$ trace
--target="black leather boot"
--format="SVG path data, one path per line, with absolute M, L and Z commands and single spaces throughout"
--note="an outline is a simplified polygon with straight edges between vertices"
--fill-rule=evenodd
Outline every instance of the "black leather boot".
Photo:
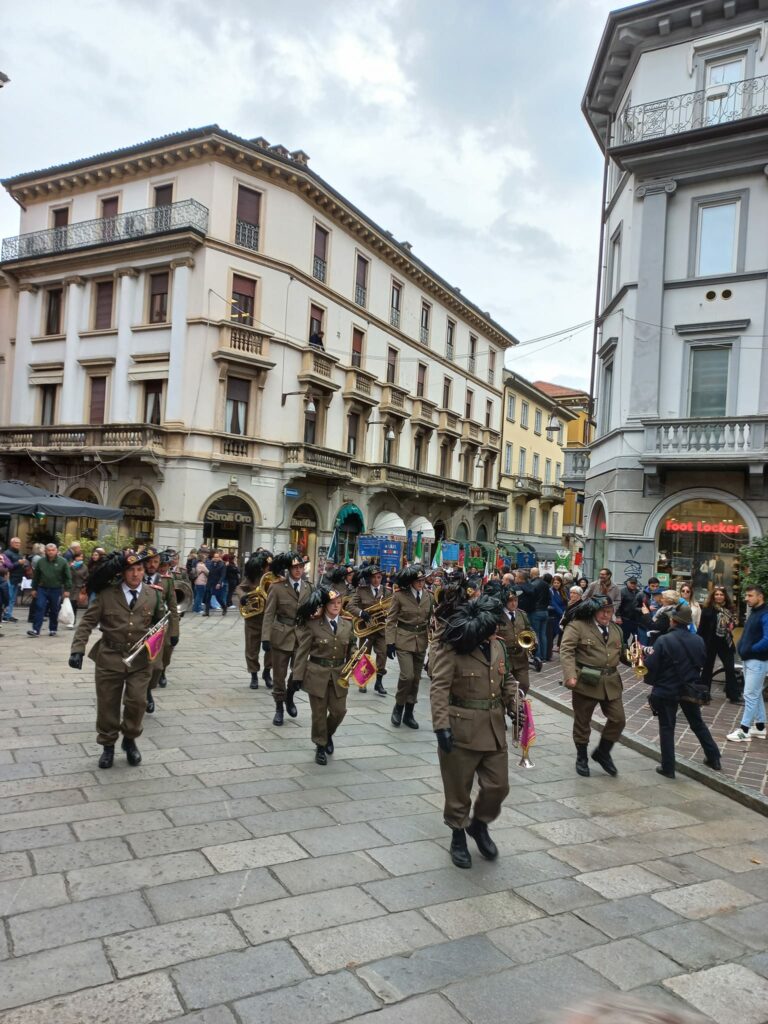
M 470 854 L 467 847 L 465 829 L 454 829 L 452 832 L 452 838 L 450 848 L 450 854 L 453 864 L 460 868 L 471 868 L 472 862 Z
M 498 849 L 489 834 L 487 824 L 476 819 L 472 819 L 466 829 L 466 831 L 475 841 L 479 851 L 484 858 L 488 860 L 495 860 L 498 856 Z
M 102 753 L 98 762 L 98 767 L 101 769 L 108 769 L 113 766 L 114 756 L 114 745 L 104 745 Z
M 322 746 L 318 745 L 316 747 L 315 762 L 320 765 L 327 765 L 327 759 L 326 748 Z
M 296 718 L 298 713 L 294 700 L 294 695 L 297 689 L 291 684 L 289 684 L 287 691 L 285 703 L 285 709 L 290 717 Z
M 259 681 L 258 672 L 254 672 L 256 673 L 251 673 L 250 688 L 253 689 L 259 689 Z
M 333 742 L 332 737 L 329 736 L 325 749 L 327 755 L 333 755 L 334 751 L 334 746 Z
M 576 758 L 576 772 L 581 776 L 586 777 L 590 777 L 590 769 L 588 761 L 588 744 L 576 744 L 577 755 Z
M 383 685 L 382 681 L 383 675 L 377 675 L 376 682 L 374 686 L 374 692 L 382 696 L 386 696 L 387 692 Z
M 610 752 L 614 744 L 610 741 L 601 738 L 600 742 L 591 755 L 592 759 L 600 765 L 606 773 L 615 777 L 618 773 L 617 769 L 610 755 Z
M 403 722 L 405 725 L 412 729 L 418 729 L 419 727 L 418 723 L 415 719 L 414 714 L 414 704 L 406 704 L 404 709 Z
M 283 701 L 277 701 L 275 707 L 275 713 L 273 719 L 273 725 L 278 726 L 282 726 L 284 722 L 284 706 Z
M 395 704 L 391 717 L 391 722 L 393 726 L 400 727 L 403 717 L 404 709 L 404 705 Z
M 151 690 L 148 690 L 147 700 L 146 707 L 146 713 L 151 714 L 155 713 L 155 704 Z
M 164 670 L 158 681 L 159 688 L 166 688 L 168 683 Z
M 266 668 L 263 673 L 262 678 L 267 689 L 272 689 L 273 687 L 271 672 L 272 671 Z
M 125 751 L 127 760 L 130 766 L 137 766 L 141 763 L 142 757 L 134 739 L 130 739 L 124 737 L 121 744 L 122 749 Z

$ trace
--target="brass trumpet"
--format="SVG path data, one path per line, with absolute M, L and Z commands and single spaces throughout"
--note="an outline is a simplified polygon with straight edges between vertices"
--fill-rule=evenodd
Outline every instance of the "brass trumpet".
M 532 651 L 537 646 L 537 640 L 535 632 L 531 629 L 524 629 L 517 634 L 515 638 L 516 643 L 519 648 L 525 651 Z
M 644 663 L 644 658 L 643 647 L 640 643 L 636 634 L 634 639 L 628 646 L 627 651 L 631 666 L 633 671 L 638 678 L 642 678 L 648 673 L 648 669 Z
M 262 576 L 257 586 L 246 595 L 246 603 L 239 606 L 241 616 L 246 619 L 264 614 L 269 587 L 273 584 L 280 581 L 282 577 L 267 571 Z
M 366 609 L 370 617 L 365 621 L 360 617 L 356 617 L 353 626 L 353 632 L 356 637 L 361 638 L 368 637 L 378 632 L 385 627 L 387 617 L 393 598 L 383 598 Z

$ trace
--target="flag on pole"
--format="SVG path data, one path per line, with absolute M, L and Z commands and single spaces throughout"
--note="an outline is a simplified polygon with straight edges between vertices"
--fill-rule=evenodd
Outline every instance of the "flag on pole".
M 422 537 L 422 533 L 417 531 L 417 537 L 415 547 L 414 557 L 416 562 L 421 562 L 423 555 Z
M 484 568 L 483 579 L 483 583 L 486 584 L 490 576 L 490 565 L 487 559 Z
M 337 525 L 334 529 L 326 558 L 327 563 L 336 564 L 338 557 L 338 528 Z
M 431 568 L 434 569 L 438 568 L 442 566 L 442 541 L 438 540 L 437 546 L 435 550 L 431 564 Z

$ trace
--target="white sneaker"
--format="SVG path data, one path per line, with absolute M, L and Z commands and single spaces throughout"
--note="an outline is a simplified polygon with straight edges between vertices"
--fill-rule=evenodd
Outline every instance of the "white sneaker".
M 759 729 L 754 725 L 749 728 L 749 734 L 748 734 L 750 738 L 757 738 L 766 739 L 766 731 L 765 727 Z
M 737 728 L 735 731 L 727 735 L 726 740 L 734 742 L 748 742 L 751 738 L 748 732 L 744 732 L 741 728 Z

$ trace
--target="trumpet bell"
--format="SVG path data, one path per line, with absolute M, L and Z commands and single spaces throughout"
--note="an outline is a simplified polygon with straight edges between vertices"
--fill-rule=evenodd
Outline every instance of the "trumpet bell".
M 515 636 L 516 643 L 519 647 L 527 651 L 535 648 L 537 641 L 535 632 L 532 630 L 523 630 Z

